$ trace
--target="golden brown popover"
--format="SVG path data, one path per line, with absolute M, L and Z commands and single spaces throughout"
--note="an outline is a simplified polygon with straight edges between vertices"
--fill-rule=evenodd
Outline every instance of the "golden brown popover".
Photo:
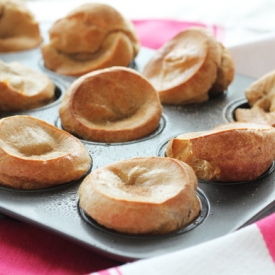
M 91 165 L 91 159 L 86 148 L 78 139 L 66 132 L 61 130 L 46 122 L 30 116 L 19 115 L 0 119 L 0 184 L 6 186 L 19 189 L 37 189 L 51 187 L 70 182 L 78 179 L 85 175 L 89 170 Z
M 46 68 L 60 74 L 72 76 L 79 76 L 92 71 L 113 66 L 128 66 L 138 53 L 139 47 L 139 42 L 133 24 L 112 7 L 108 5 L 100 3 L 86 3 L 72 10 L 69 14 L 55 22 L 49 31 L 49 35 L 50 39 L 49 43 L 42 46 L 42 54 Z
M 178 159 L 190 165 L 194 170 L 199 179 L 216 181 L 231 182 L 236 182 L 254 180 L 265 172 L 271 165 L 275 157 L 275 129 L 268 125 L 249 123 L 240 123 L 236 122 L 222 125 L 211 130 L 200 132 L 185 133 L 177 137 L 170 140 L 167 146 L 166 151 L 166 156 Z
M 40 45 L 42 40 L 40 33 L 39 25 L 34 16 L 28 8 L 25 2 L 20 0 L 0 0 L 0 18 L 1 16 L 0 25 L 0 52 L 5 53 L 10 52 L 14 52 L 32 49 Z
M 136 158 L 123 160 L 97 169 L 91 172 L 84 180 L 81 184 L 79 190 L 80 206 L 86 214 L 105 227 L 124 233 L 141 234 L 149 233 L 152 234 L 161 234 L 170 232 L 181 228 L 192 222 L 198 215 L 200 211 L 200 203 L 196 193 L 198 181 L 194 172 L 190 166 L 178 160 L 169 158 L 159 157 L 148 157 L 146 158 Z
M 219 42 L 215 38 L 210 32 L 204 28 L 193 27 L 179 33 L 160 48 L 152 57 L 148 62 L 143 70 L 142 74 L 150 81 L 158 92 L 162 103 L 166 104 L 183 105 L 187 104 L 200 103 L 208 100 L 210 96 L 216 96 L 222 94 L 227 88 L 234 78 L 234 65 L 232 57 L 229 51 Z
M 264 123 L 270 125 L 274 127 L 275 125 L 275 71 L 271 71 L 253 82 L 245 91 L 245 95 L 248 102 L 250 108 L 237 108 L 235 112 L 235 117 L 237 121 L 244 122 Z
M 22 64 L 17 62 L 6 63 L 0 60 L 0 111 L 19 111 L 28 110 L 43 106 L 50 103 L 50 102 L 54 101 L 55 91 L 55 85 L 49 77 Z
M 130 141 L 145 137 L 153 132 L 159 125 L 162 113 L 162 107 L 157 93 L 153 87 L 146 79 L 133 69 L 122 67 L 113 67 L 105 69 L 98 70 L 82 76 L 73 82 L 67 90 L 63 98 L 59 112 L 63 129 L 85 140 L 103 142 L 109 143 Z

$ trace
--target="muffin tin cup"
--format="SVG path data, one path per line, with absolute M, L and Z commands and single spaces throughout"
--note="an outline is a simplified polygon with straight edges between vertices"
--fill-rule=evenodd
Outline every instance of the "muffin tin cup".
M 231 102 L 225 107 L 224 111 L 224 115 L 225 119 L 229 122 L 236 122 L 235 112 L 237 108 L 242 108 L 246 109 L 250 108 L 246 98 L 240 98 Z
M 134 236 L 111 231 L 92 222 L 80 209 L 78 203 L 78 190 L 81 180 L 55 188 L 25 192 L 0 188 L 0 212 L 15 218 L 43 228 L 75 242 L 103 255 L 119 261 L 131 261 L 139 259 L 152 257 L 186 248 L 227 234 L 253 221 L 275 205 L 274 172 L 274 163 L 269 170 L 261 177 L 254 181 L 243 184 L 210 184 L 200 181 L 197 193 L 201 203 L 202 208 L 200 216 L 191 224 L 185 228 L 162 236 Z M 159 128 L 148 137 L 130 142 L 110 144 L 86 141 L 80 139 L 87 149 L 93 160 L 93 170 L 118 161 L 136 157 L 164 156 L 166 143 L 169 139 L 182 133 L 207 130 L 231 120 L 231 114 L 237 104 L 243 104 L 244 90 L 254 79 L 241 75 L 236 74 L 235 79 L 225 94 L 201 104 L 195 104 L 187 106 L 163 106 L 163 113 Z M 63 76 L 51 72 L 44 67 L 40 50 L 35 49 L 24 53 L 0 55 L 1 59 L 6 62 L 17 61 L 26 65 L 49 76 L 59 88 L 55 91 L 58 95 L 56 101 L 46 106 L 29 111 L 12 113 L 0 112 L 0 117 L 18 114 L 30 115 L 43 120 L 62 129 L 59 117 L 59 109 L 62 98 L 67 88 L 76 78 Z M 155 52 L 142 47 L 135 61 L 135 69 L 141 72 L 145 65 Z M 47 30 L 46 26 L 42 26 L 41 30 Z M 44 36 L 47 41 L 47 33 L 45 32 Z
M 196 193 L 198 198 L 200 202 L 200 212 L 196 218 L 189 224 L 177 230 L 164 234 L 131 234 L 121 233 L 114 230 L 112 230 L 101 225 L 95 221 L 92 217 L 88 216 L 80 206 L 78 201 L 78 210 L 80 215 L 84 221 L 94 228 L 107 234 L 113 235 L 115 237 L 128 238 L 137 240 L 146 239 L 158 239 L 169 238 L 174 237 L 181 234 L 189 232 L 189 231 L 194 229 L 203 223 L 203 222 L 207 217 L 209 213 L 210 208 L 209 203 L 206 196 L 205 195 L 200 189 L 197 189 Z

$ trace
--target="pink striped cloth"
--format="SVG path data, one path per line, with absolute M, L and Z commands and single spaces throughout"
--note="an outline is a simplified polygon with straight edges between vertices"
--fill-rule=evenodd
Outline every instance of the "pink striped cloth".
M 275 213 L 258 222 L 225 236 L 187 249 L 149 259 L 142 260 L 90 274 L 95 275 L 151 275 L 184 274 L 195 275 L 199 274 L 224 275 L 240 274 L 245 275 L 260 275 L 258 274 L 268 275 L 275 274 Z

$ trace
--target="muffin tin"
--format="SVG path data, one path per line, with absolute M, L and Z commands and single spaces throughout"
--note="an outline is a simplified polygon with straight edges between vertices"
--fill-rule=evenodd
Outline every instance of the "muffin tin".
M 1 213 L 46 229 L 108 257 L 124 262 L 143 258 L 147 258 L 182 249 L 222 236 L 240 228 L 258 219 L 273 210 L 275 204 L 274 171 L 274 164 L 259 179 L 250 182 L 234 183 L 217 183 L 200 181 L 197 195 L 200 200 L 202 210 L 199 217 L 190 225 L 177 231 L 167 234 L 154 236 L 123 234 L 104 228 L 83 213 L 79 206 L 77 191 L 81 180 L 50 189 L 27 191 L 14 190 L 2 187 L 0 191 L 0 209 Z M 187 106 L 163 106 L 163 114 L 158 129 L 148 137 L 130 142 L 109 144 L 82 140 L 93 160 L 93 169 L 121 160 L 134 157 L 155 156 L 165 156 L 165 147 L 169 139 L 185 132 L 206 130 L 223 123 L 234 121 L 234 111 L 237 107 L 245 106 L 244 90 L 254 79 L 236 74 L 234 81 L 224 95 L 204 103 Z M 12 115 L 24 114 L 39 118 L 58 127 L 62 128 L 58 112 L 61 100 L 67 88 L 76 78 L 59 75 L 46 69 L 43 64 L 40 49 L 35 49 L 19 53 L 1 54 L 0 58 L 5 62 L 18 61 L 49 76 L 56 85 L 56 100 L 49 105 L 29 111 L 9 113 L 5 112 L 0 113 L 1 118 Z M 154 52 L 143 47 L 132 65 L 136 70 L 141 71 Z M 42 30 L 46 30 L 47 26 L 42 26 Z M 46 31 L 43 39 L 47 40 Z

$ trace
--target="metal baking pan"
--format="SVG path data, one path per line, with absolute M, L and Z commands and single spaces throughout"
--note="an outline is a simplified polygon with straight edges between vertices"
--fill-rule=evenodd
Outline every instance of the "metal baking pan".
M 272 165 L 268 171 L 257 180 L 238 184 L 223 184 L 208 182 L 199 182 L 199 188 L 197 194 L 203 207 L 200 215 L 190 226 L 169 234 L 157 236 L 136 236 L 118 233 L 101 226 L 84 214 L 78 206 L 78 197 L 77 192 L 81 180 L 58 187 L 45 190 L 29 191 L 18 191 L 2 187 L 0 191 L 0 212 L 17 219 L 46 229 L 108 257 L 124 262 L 138 259 L 147 258 L 182 249 L 225 235 L 242 227 L 263 216 L 275 206 L 274 165 Z M 186 106 L 163 106 L 163 115 L 158 129 L 148 137 L 131 142 L 112 144 L 82 141 L 87 148 L 93 160 L 93 169 L 121 160 L 134 157 L 155 156 L 163 156 L 167 141 L 172 137 L 185 132 L 207 130 L 223 123 L 234 120 L 234 110 L 245 103 L 244 90 L 254 79 L 237 74 L 232 84 L 224 95 L 201 104 Z M 44 68 L 43 62 L 39 48 L 33 50 L 11 54 L 1 54 L 0 58 L 5 62 L 18 61 L 27 65 L 50 76 L 56 85 L 56 101 L 47 106 L 30 111 L 13 113 L 0 113 L 0 118 L 16 114 L 25 114 L 42 119 L 56 126 L 61 127 L 58 111 L 62 97 L 66 89 L 75 78 L 58 75 Z M 140 72 L 154 51 L 142 48 L 133 65 Z

